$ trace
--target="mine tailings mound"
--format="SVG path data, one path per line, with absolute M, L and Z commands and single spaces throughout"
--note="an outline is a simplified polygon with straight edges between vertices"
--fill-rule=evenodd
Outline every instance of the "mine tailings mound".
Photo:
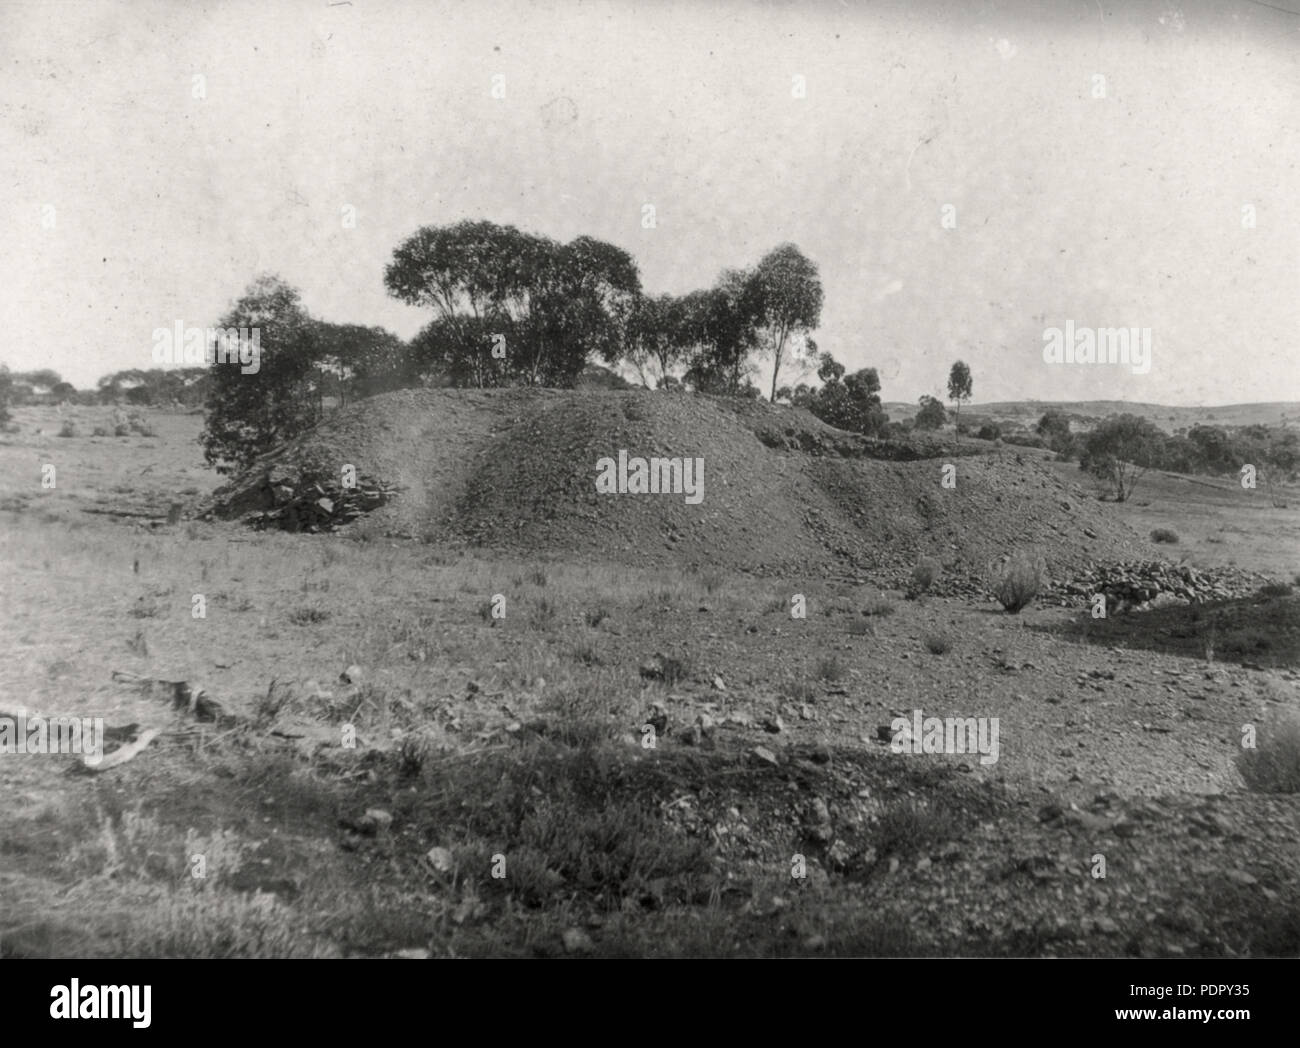
M 1066 485 L 1029 457 L 979 441 L 879 441 L 831 428 L 802 410 L 684 392 L 508 390 L 406 390 L 369 398 L 342 409 L 299 438 L 269 453 L 215 495 L 207 508 L 221 518 L 258 517 L 315 484 L 336 493 L 344 465 L 354 466 L 361 486 L 392 493 L 387 501 L 348 526 L 514 553 L 573 553 L 619 562 L 707 567 L 788 574 L 808 571 L 899 579 L 923 555 L 934 556 L 953 574 L 982 574 L 991 560 L 1026 546 L 1043 553 L 1055 578 L 1093 563 L 1131 559 L 1147 552 L 1137 535 L 1080 487 Z M 596 491 L 599 459 L 628 457 L 703 459 L 703 500 L 689 505 L 684 494 L 606 494 Z M 940 486 L 946 463 L 956 467 L 955 489 Z

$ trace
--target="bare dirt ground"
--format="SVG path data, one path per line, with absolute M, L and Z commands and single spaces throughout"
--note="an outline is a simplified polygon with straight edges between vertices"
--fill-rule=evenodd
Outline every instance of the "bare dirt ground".
M 161 523 L 172 501 L 204 497 L 216 485 L 195 444 L 201 417 L 150 413 L 157 437 L 58 438 L 54 410 L 20 409 L 20 433 L 0 441 L 0 706 L 159 728 L 162 734 L 131 763 L 92 775 L 73 756 L 0 756 L 0 956 L 758 955 L 1296 956 L 1300 951 L 1300 801 L 1247 789 L 1236 764 L 1244 725 L 1262 734 L 1300 700 L 1297 599 L 1283 591 L 1225 602 L 1215 654 L 1206 658 L 1205 625 L 1185 605 L 1095 622 L 1074 608 L 1032 607 L 1016 617 L 979 598 L 903 597 L 891 572 L 741 571 L 723 556 L 688 567 L 582 554 L 490 552 L 467 543 L 389 537 L 373 525 L 321 536 L 252 531 L 232 521 Z M 1298 510 L 1272 510 L 1199 483 L 1154 483 L 1123 508 L 1069 496 L 1085 513 L 1133 521 L 1125 549 L 1156 525 L 1179 531 L 1181 553 L 1292 578 Z M 999 756 L 892 753 L 889 724 L 919 708 L 926 716 L 999 718 Z M 230 719 L 206 722 L 115 672 L 188 684 L 223 706 Z M 912 551 L 926 552 L 947 536 L 924 523 L 955 508 L 911 507 L 889 517 Z M 1036 464 L 1006 482 L 1061 470 L 1061 486 L 1080 485 L 1076 467 Z M 59 464 L 56 489 L 40 488 L 45 463 Z M 791 617 L 794 596 L 806 598 L 807 618 Z

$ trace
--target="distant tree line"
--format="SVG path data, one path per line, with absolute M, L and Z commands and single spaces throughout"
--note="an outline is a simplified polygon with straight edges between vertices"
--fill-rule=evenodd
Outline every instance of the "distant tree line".
M 646 386 L 750 397 L 762 395 L 753 382 L 758 357 L 773 361 L 772 399 L 778 398 L 782 373 L 806 370 L 824 298 L 817 267 L 792 244 L 779 245 L 750 269 L 726 269 L 713 287 L 680 296 L 644 294 L 635 260 L 622 248 L 583 235 L 566 244 L 484 220 L 421 228 L 397 246 L 383 279 L 391 296 L 432 312 L 432 318 L 409 343 L 382 329 L 329 323 L 307 315 L 297 291 L 273 275 L 258 276 L 216 326 L 260 328 L 261 369 L 256 376 L 243 375 L 237 366 L 216 363 L 207 369 L 208 424 L 202 439 L 208 461 L 223 473 L 242 468 L 270 446 L 292 437 L 319 420 L 327 405 L 407 387 L 574 386 L 593 363 L 630 368 Z M 852 377 L 844 385 L 846 404 L 862 394 Z
M 1143 472 L 1150 469 L 1211 476 L 1240 476 L 1243 466 L 1254 466 L 1258 483 L 1273 494 L 1277 484 L 1293 481 L 1300 466 L 1300 434 L 1288 427 L 1257 424 L 1235 427 L 1199 424 L 1169 435 L 1144 418 L 1130 414 L 1111 415 L 1076 433 L 1071 427 L 1071 418 L 1058 409 L 1050 409 L 1041 416 L 1032 434 L 1006 432 L 996 423 L 985 424 L 978 434 L 985 439 L 1002 439 L 1005 443 L 1049 449 L 1062 461 L 1078 460 L 1081 469 L 1105 481 L 1117 501 L 1126 501 Z

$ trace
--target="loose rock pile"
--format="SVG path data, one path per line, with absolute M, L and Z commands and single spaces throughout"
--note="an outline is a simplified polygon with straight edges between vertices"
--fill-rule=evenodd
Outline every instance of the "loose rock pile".
M 344 487 L 339 481 L 327 482 L 299 478 L 293 483 L 287 476 L 268 478 L 269 496 L 274 508 L 252 513 L 248 518 L 249 523 L 258 528 L 277 527 L 285 531 L 314 533 L 333 530 L 384 504 L 397 494 L 397 489 L 359 479 L 354 487 Z
M 1094 566 L 1068 581 L 1054 586 L 1047 600 L 1066 605 L 1078 603 L 1080 598 L 1087 600 L 1099 593 L 1106 595 L 1108 604 L 1143 609 L 1157 602 L 1192 602 L 1226 600 L 1251 594 L 1269 580 L 1266 576 L 1233 568 L 1201 568 L 1158 561 L 1146 561 Z

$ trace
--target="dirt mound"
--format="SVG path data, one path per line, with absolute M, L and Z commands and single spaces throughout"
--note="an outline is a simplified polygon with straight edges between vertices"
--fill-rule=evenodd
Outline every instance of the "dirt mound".
M 1037 547 L 1054 573 L 1078 570 L 1090 563 L 1133 559 L 1145 545 L 1095 500 L 1028 459 L 975 442 L 956 447 L 932 437 L 927 444 L 877 441 L 831 428 L 801 410 L 719 398 L 643 391 L 411 390 L 375 397 L 341 410 L 305 436 L 263 457 L 252 469 L 216 494 L 215 513 L 226 518 L 271 509 L 276 488 L 337 478 L 351 464 L 362 482 L 396 488 L 399 496 L 370 515 L 365 526 L 436 541 L 467 542 L 501 550 L 576 552 L 613 560 L 782 572 L 869 573 L 880 580 L 900 579 L 921 554 L 937 557 L 954 576 L 982 573 L 992 559 L 1024 545 Z M 675 459 L 683 469 L 652 470 L 672 492 L 635 493 L 637 459 Z M 627 480 L 628 494 L 597 491 L 597 476 Z M 944 466 L 952 466 L 956 487 L 943 487 Z

